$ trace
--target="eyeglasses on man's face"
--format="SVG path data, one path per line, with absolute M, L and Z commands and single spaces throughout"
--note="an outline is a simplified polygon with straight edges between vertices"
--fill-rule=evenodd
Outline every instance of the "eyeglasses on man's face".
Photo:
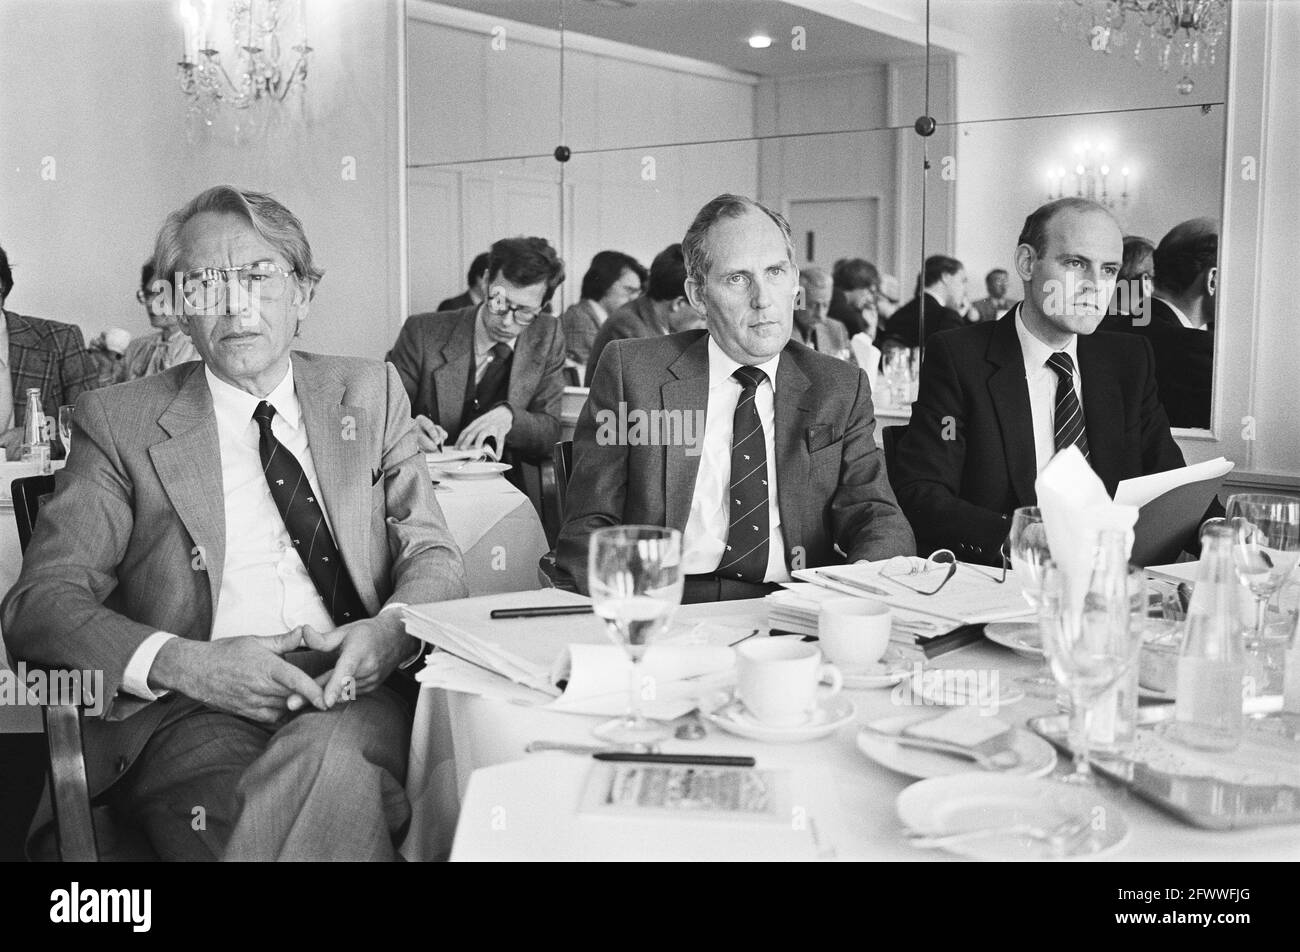
M 494 286 L 490 289 L 486 303 L 490 312 L 499 317 L 510 316 L 514 323 L 522 327 L 531 325 L 541 312 L 541 308 L 531 308 L 516 304 L 508 298 L 504 290 L 498 286 Z
M 235 267 L 194 269 L 183 273 L 182 293 L 186 304 L 197 311 L 213 311 L 226 303 L 231 281 L 235 281 L 246 295 L 257 300 L 275 300 L 284 295 L 294 277 L 293 273 L 268 260 Z

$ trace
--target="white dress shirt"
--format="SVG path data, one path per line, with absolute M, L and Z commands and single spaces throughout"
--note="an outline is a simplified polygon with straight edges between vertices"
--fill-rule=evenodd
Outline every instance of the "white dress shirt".
M 492 348 L 498 343 L 488 336 L 484 322 L 484 310 L 487 305 L 481 305 L 475 319 L 474 342 L 475 366 L 475 378 L 476 384 L 481 382 L 492 360 Z M 517 337 L 504 343 L 513 351 L 517 341 Z
M 1056 350 L 1034 336 L 1023 323 L 1021 312 L 1017 309 L 1014 320 L 1024 361 L 1029 395 L 1037 465 L 1036 472 L 1040 474 L 1055 453 L 1054 415 L 1059 378 L 1055 370 L 1046 363 Z M 1065 347 L 1058 349 L 1070 357 L 1075 369 L 1073 384 L 1082 408 L 1081 376 L 1077 356 L 1077 335 L 1072 335 Z
M 741 364 L 725 354 L 710 335 L 708 344 L 709 382 L 705 427 L 699 466 L 694 486 L 690 512 L 683 536 L 683 571 L 687 574 L 710 574 L 716 570 L 724 555 L 730 519 L 731 442 L 734 416 L 743 386 L 731 375 Z M 757 387 L 755 402 L 763 429 L 768 471 L 769 556 L 764 580 L 768 582 L 790 581 L 791 577 L 786 564 L 777 493 L 776 459 L 774 449 L 775 416 L 774 393 L 780 354 L 758 366 L 767 376 L 767 382 Z
M 220 380 L 205 367 L 204 372 L 211 392 L 217 427 L 224 503 L 226 552 L 211 638 L 279 634 L 304 624 L 323 633 L 336 628 L 293 543 L 267 485 L 260 457 L 258 426 L 251 415 L 261 399 Z M 265 398 L 276 410 L 271 432 L 297 459 L 318 499 L 319 487 L 290 367 L 283 381 Z M 172 634 L 157 631 L 140 645 L 126 667 L 123 690 L 150 701 L 157 697 L 146 681 L 157 652 Z

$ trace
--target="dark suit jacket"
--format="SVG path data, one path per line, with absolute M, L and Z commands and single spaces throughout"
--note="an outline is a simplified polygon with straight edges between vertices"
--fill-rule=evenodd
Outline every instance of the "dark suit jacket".
M 1132 329 L 1149 340 L 1154 352 L 1158 392 L 1171 426 L 1205 428 L 1210 426 L 1215 328 L 1200 330 L 1185 327 L 1165 301 L 1153 296 L 1150 300 L 1150 321 L 1145 324 L 1133 323 Z
M 600 356 L 608 344 L 614 340 L 650 338 L 667 334 L 669 329 L 660 324 L 653 310 L 653 305 L 648 295 L 642 295 L 616 310 L 601 326 L 595 336 L 586 365 L 584 386 L 591 387 Z
M 26 389 L 34 387 L 41 389 L 43 411 L 50 420 L 57 420 L 58 406 L 74 405 L 81 394 L 98 386 L 99 370 L 86 350 L 81 330 L 75 325 L 24 316 L 5 310 L 3 314 L 9 338 L 8 360 L 13 392 L 14 426 L 22 427 L 26 418 Z
M 210 638 L 225 563 L 226 529 L 217 425 L 202 363 L 192 361 L 153 376 L 86 394 L 77 403 L 72 452 L 51 500 L 43 506 L 19 577 L 0 608 L 5 640 L 14 657 L 55 668 L 103 671 L 106 706 L 102 716 L 83 721 L 90 794 L 97 794 L 127 770 L 168 708 L 167 699 L 149 703 L 118 692 L 127 663 L 141 643 L 157 630 L 205 642 Z M 373 615 L 389 602 L 422 603 L 466 595 L 460 554 L 434 498 L 423 456 L 418 450 L 406 397 L 394 372 L 376 360 L 293 353 L 295 385 L 323 500 L 341 553 L 367 611 Z
M 920 300 L 919 296 L 899 307 L 890 318 L 881 337 L 882 341 L 893 340 L 909 348 L 919 346 Z M 935 297 L 927 292 L 925 304 L 925 339 L 928 346 L 934 334 L 943 331 L 963 327 L 965 323 L 958 312 L 941 304 Z
M 811 344 L 807 345 L 819 352 L 838 357 L 843 353 L 849 351 L 850 347 L 847 332 L 843 324 L 835 320 L 824 319 L 813 325 L 811 329 Z M 792 339 L 802 342 L 800 329 L 796 323 L 792 332 Z
M 832 294 L 832 299 L 828 309 L 827 317 L 843 325 L 849 337 L 867 331 L 867 324 L 860 310 L 849 304 L 840 288 L 834 288 Z
M 567 308 L 560 317 L 561 326 L 566 344 L 566 356 L 574 362 L 585 366 L 589 361 L 595 339 L 603 323 L 593 306 L 593 302 L 584 298 Z M 605 315 L 607 319 L 612 315 Z
M 913 404 L 910 424 L 898 447 L 893 484 L 923 552 L 949 547 L 964 561 L 1000 564 L 999 548 L 1010 530 L 1010 517 L 1015 508 L 1035 505 L 1037 464 L 1025 365 L 1014 323 L 1017 307 L 992 324 L 983 322 L 934 336 L 926 350 L 917 402 Z M 1153 359 L 1149 345 L 1131 335 L 1098 333 L 1078 338 L 1077 351 L 1091 464 L 1111 495 L 1121 480 L 1186 465 L 1157 396 Z
M 447 431 L 450 440 L 456 440 L 467 421 L 461 419 L 474 344 L 474 327 L 478 306 L 451 312 L 415 315 L 408 319 L 387 359 L 395 366 L 410 399 L 413 414 L 424 414 Z M 564 340 L 556 317 L 543 313 L 517 337 L 511 364 L 507 402 L 515 417 L 506 441 L 507 448 L 530 458 L 549 458 L 561 432 L 560 414 L 563 391 Z
M 458 295 L 444 300 L 436 307 L 436 312 L 459 310 L 466 307 L 476 306 L 470 292 L 467 290 Z
M 883 455 L 874 442 L 875 419 L 866 375 L 854 366 L 790 341 L 780 356 L 775 389 L 775 444 L 778 501 L 788 565 L 809 567 L 914 553 L 914 540 L 885 477 Z M 586 591 L 588 538 L 596 528 L 622 524 L 650 524 L 685 529 L 700 460 L 699 445 L 628 445 L 626 440 L 597 439 L 598 415 L 610 410 L 617 418 L 619 405 L 646 410 L 681 410 L 683 415 L 706 411 L 708 395 L 708 333 L 700 329 L 646 340 L 612 342 L 607 349 L 576 427 L 572 475 L 567 488 L 566 519 L 557 543 L 557 565 Z

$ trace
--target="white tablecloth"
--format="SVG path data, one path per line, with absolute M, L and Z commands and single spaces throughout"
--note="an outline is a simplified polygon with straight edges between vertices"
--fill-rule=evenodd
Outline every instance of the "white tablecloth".
M 445 858 L 449 852 L 456 818 L 454 859 L 486 859 L 515 854 L 535 843 L 538 855 L 555 847 L 554 833 L 542 829 L 542 818 L 571 814 L 581 766 L 591 764 L 588 758 L 563 754 L 523 754 L 526 743 L 538 739 L 594 744 L 590 731 L 600 719 L 538 711 L 503 702 L 426 688 L 419 697 L 407 783 L 415 816 L 402 853 L 410 860 Z M 894 806 L 898 794 L 913 781 L 868 760 L 855 746 L 856 725 L 847 725 L 826 740 L 794 745 L 763 744 L 733 737 L 711 727 L 707 741 L 664 743 L 665 751 L 754 754 L 762 767 L 829 768 L 840 810 L 840 833 L 834 844 L 839 859 L 935 860 L 956 858 L 942 851 L 913 849 L 902 841 Z M 1300 855 L 1300 827 L 1290 826 L 1223 832 L 1197 830 L 1121 791 L 1106 794 L 1129 820 L 1129 841 L 1109 858 L 1120 860 L 1293 860 Z M 930 661 L 932 668 L 997 669 L 1005 684 L 1036 665 L 990 643 L 982 642 Z M 766 613 L 760 601 L 683 606 L 678 619 L 712 618 L 737 628 L 766 626 Z M 845 692 L 856 702 L 858 723 L 900 713 L 888 690 Z M 998 712 L 1005 721 L 1018 722 L 1052 711 L 1052 702 L 1026 698 Z M 555 770 L 554 783 L 536 784 L 536 771 L 509 765 L 527 758 L 550 758 Z

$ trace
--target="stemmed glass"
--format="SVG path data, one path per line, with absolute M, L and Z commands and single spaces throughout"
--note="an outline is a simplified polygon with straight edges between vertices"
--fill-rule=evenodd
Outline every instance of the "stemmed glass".
M 1235 494 L 1229 497 L 1226 509 L 1227 522 L 1235 530 L 1234 563 L 1239 577 L 1255 597 L 1255 615 L 1252 638 L 1248 648 L 1254 651 L 1265 651 L 1265 634 L 1268 603 L 1288 579 L 1300 556 L 1300 498 L 1270 494 Z
M 57 423 L 59 435 L 65 451 L 65 459 L 70 455 L 71 445 L 71 436 L 72 416 L 75 408 L 71 405 L 63 405 L 58 408 L 58 414 Z
M 681 570 L 681 535 L 678 530 L 655 526 L 630 525 L 595 530 L 590 540 L 588 585 L 595 613 L 605 620 L 610 637 L 624 648 L 631 661 L 629 709 L 626 715 L 598 726 L 594 731 L 599 738 L 619 744 L 647 743 L 667 737 L 669 730 L 644 718 L 641 706 L 647 692 L 642 682 L 641 662 L 647 646 L 666 630 L 682 598 L 684 579 Z
M 1021 507 L 1014 510 L 1010 532 L 1006 545 L 1008 558 L 1021 587 L 1022 594 L 1029 606 L 1037 612 L 1040 606 L 1040 597 L 1045 572 L 1053 564 L 1041 512 L 1038 507 Z M 1032 696 L 1055 697 L 1057 689 L 1044 649 L 1044 660 L 1034 674 L 1016 678 L 1017 682 Z M 1029 623 L 1026 627 L 1033 627 L 1035 623 Z
M 1070 723 L 1070 746 L 1074 754 L 1074 772 L 1063 778 L 1063 782 L 1086 785 L 1096 784 L 1088 762 L 1092 718 L 1098 702 L 1128 673 L 1137 660 L 1142 638 L 1142 625 L 1133 623 L 1132 614 L 1131 577 L 1127 565 L 1112 566 L 1107 585 L 1097 585 L 1095 572 L 1081 609 L 1076 611 L 1069 597 L 1069 581 L 1062 570 L 1052 565 L 1045 570 L 1040 596 L 1040 623 L 1051 668 L 1059 684 L 1068 690 L 1071 702 Z M 1108 532 L 1102 532 L 1098 552 L 1106 545 Z
M 910 402 L 911 374 L 911 355 L 908 349 L 899 347 L 886 350 L 883 360 L 883 374 L 887 384 L 891 406 L 898 408 L 906 407 Z

